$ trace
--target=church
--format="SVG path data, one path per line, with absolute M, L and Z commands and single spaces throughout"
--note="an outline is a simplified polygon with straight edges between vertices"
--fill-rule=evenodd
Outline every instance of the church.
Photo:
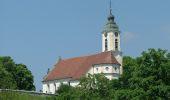
M 111 6 L 110 7 L 110 13 L 107 19 L 107 22 L 101 34 L 102 42 L 102 48 L 101 53 L 85 56 L 76 57 L 67 59 L 59 59 L 52 70 L 47 73 L 43 79 L 42 84 L 43 82 L 43 93 L 49 93 L 54 94 L 56 90 L 57 90 L 61 83 L 65 84 L 69 84 L 71 86 L 77 86 L 81 77 L 87 75 L 88 73 L 93 74 L 103 73 L 108 79 L 118 79 L 122 73 L 123 72 L 122 63 L 122 54 L 120 46 L 120 33 L 119 28 L 115 21 L 115 17 L 113 16 Z

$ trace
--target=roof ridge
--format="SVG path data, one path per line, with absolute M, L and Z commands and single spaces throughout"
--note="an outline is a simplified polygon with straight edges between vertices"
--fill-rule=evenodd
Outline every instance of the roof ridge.
M 85 57 L 89 57 L 101 54 L 106 53 L 112 52 L 110 51 L 105 51 L 107 52 L 102 52 L 90 55 L 80 56 L 70 58 L 62 59 L 60 60 L 62 61 L 74 59 L 85 58 Z

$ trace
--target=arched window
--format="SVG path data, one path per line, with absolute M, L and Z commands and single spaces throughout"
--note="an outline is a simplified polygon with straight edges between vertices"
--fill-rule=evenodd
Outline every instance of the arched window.
M 98 68 L 96 68 L 97 73 L 98 72 Z
M 118 50 L 118 39 L 115 39 L 115 50 Z
M 108 49 L 108 47 L 107 42 L 108 42 L 106 38 L 105 40 L 105 51 L 109 50 Z
M 69 87 L 70 85 L 70 80 L 68 83 Z
M 56 93 L 56 84 L 54 82 L 54 89 Z
M 115 32 L 115 37 L 118 37 L 118 32 Z
M 50 86 L 51 85 L 47 84 L 47 93 L 50 93 Z
M 115 67 L 115 71 L 117 71 L 117 67 Z
M 106 67 L 105 70 L 108 71 L 109 69 L 109 67 Z
M 107 33 L 104 33 L 104 36 L 107 37 Z

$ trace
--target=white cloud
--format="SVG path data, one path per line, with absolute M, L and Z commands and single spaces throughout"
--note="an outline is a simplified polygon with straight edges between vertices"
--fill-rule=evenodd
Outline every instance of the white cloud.
M 135 34 L 131 32 L 123 32 L 122 35 L 122 42 L 125 43 L 126 43 L 134 39 L 135 38 Z

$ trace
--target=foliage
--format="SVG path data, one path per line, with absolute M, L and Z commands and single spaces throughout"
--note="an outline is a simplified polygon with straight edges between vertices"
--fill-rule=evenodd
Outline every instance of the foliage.
M 65 97 L 63 96 L 74 97 L 70 99 L 67 99 L 63 98 L 60 100 L 141 100 L 145 99 L 150 100 L 166 100 L 170 99 L 170 52 L 169 54 L 166 50 L 158 49 L 147 49 L 149 50 L 143 52 L 141 56 L 134 58 L 127 56 L 126 55 L 123 59 L 123 70 L 124 68 L 123 75 L 117 80 L 109 80 L 103 76 L 105 75 L 103 74 L 91 75 L 89 74 L 81 79 L 78 87 L 73 87 L 64 85 L 60 87 L 59 93 L 59 97 Z
M 17 87 L 16 86 L 16 82 L 10 73 L 7 71 L 2 67 L 0 67 L 0 88 L 3 89 L 16 89 Z
M 56 100 L 56 97 L 49 96 L 49 97 L 44 96 L 32 95 L 27 93 L 23 93 L 8 91 L 2 91 L 4 92 L 0 92 L 0 100 Z
M 61 94 L 57 96 L 57 100 L 74 100 L 79 97 L 77 97 L 78 95 L 76 94 L 80 94 L 76 92 L 79 92 L 77 90 L 79 89 L 73 88 L 73 87 L 66 84 L 61 84 L 57 91 L 55 91 L 59 94 Z
M 34 80 L 33 82 L 33 77 L 31 71 L 27 69 L 27 67 L 25 65 L 21 64 L 17 64 L 16 70 L 16 74 L 17 78 L 16 76 L 17 85 L 18 89 L 23 90 L 23 89 L 26 90 L 35 90 L 35 86 L 33 84 Z
M 0 57 L 0 88 L 3 89 L 12 89 L 29 90 L 35 90 L 35 86 L 33 84 L 34 80 L 33 82 L 33 76 L 30 70 L 27 69 L 26 65 L 22 64 L 15 64 L 15 62 L 10 58 L 12 57 Z

